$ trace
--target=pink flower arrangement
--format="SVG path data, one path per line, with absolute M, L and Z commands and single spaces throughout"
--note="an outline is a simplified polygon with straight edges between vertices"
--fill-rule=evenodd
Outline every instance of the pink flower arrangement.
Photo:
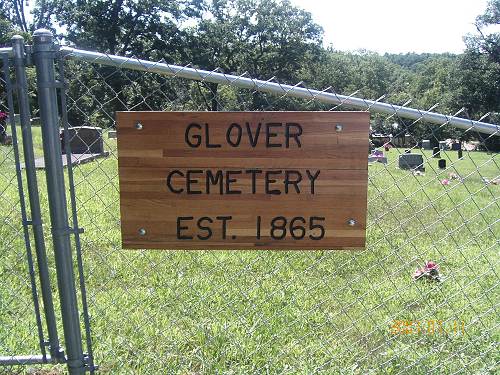
M 448 185 L 450 184 L 450 180 L 446 179 L 443 179 L 441 182 L 442 185 Z
M 8 116 L 8 114 L 4 112 L 0 111 L 0 121 L 1 121 L 5 120 Z
M 443 279 L 439 272 L 439 266 L 436 262 L 432 261 L 426 261 L 424 267 L 418 268 L 415 271 L 413 275 L 413 280 L 417 280 L 421 278 L 426 278 L 430 280 L 438 281 L 442 281 Z
M 424 269 L 429 272 L 433 270 L 439 271 L 439 265 L 433 261 L 429 261 L 425 264 Z

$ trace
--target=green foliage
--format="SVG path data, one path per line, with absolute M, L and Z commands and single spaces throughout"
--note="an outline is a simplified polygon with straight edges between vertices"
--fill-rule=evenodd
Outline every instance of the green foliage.
M 455 55 L 448 53 L 439 54 L 425 53 L 421 53 L 391 54 L 387 53 L 383 56 L 393 63 L 410 70 L 415 72 L 416 67 L 421 63 L 426 63 L 424 62 L 431 58 L 444 57 L 449 57 L 453 58 Z
M 25 40 L 29 42 L 31 39 L 31 34 L 24 32 L 16 27 L 9 19 L 0 14 L 0 46 L 11 46 L 11 38 L 15 35 L 19 35 L 23 36 Z
M 474 35 L 468 35 L 464 38 L 469 50 L 481 54 L 485 54 L 493 61 L 500 64 L 500 32 L 492 32 L 488 33 L 487 26 L 500 25 L 500 0 L 489 0 L 485 13 L 477 17 L 475 25 L 478 33 Z
M 235 72 L 242 69 L 247 70 L 253 74 L 260 74 L 260 69 L 261 62 L 265 62 L 266 69 L 272 62 L 271 58 L 279 52 L 275 34 L 271 36 L 271 32 L 282 23 L 284 14 L 280 14 L 277 19 L 273 8 L 277 3 L 271 2 L 271 7 L 267 6 L 265 2 L 247 1 L 211 1 L 206 4 L 205 15 L 197 24 L 189 29 L 189 49 L 192 53 L 190 59 L 197 64 L 212 69 L 218 67 L 230 72 Z M 290 36 L 285 34 L 285 39 Z
M 101 52 L 146 58 L 151 56 L 152 51 L 165 50 L 174 50 L 179 44 L 179 34 L 177 24 L 185 18 L 185 13 L 181 12 L 181 6 L 185 5 L 185 1 L 140 0 L 118 0 L 108 1 L 78 0 L 67 1 L 51 0 L 58 26 L 64 31 L 63 39 L 83 48 L 97 50 Z
M 240 74 L 246 72 L 254 78 L 265 78 L 274 77 L 281 81 L 294 82 L 302 80 L 304 76 L 310 75 L 310 71 L 304 68 L 310 66 L 322 53 L 321 45 L 322 29 L 312 21 L 311 14 L 292 6 L 288 0 L 281 1 L 253 0 L 228 0 L 224 1 L 208 1 L 204 3 L 203 16 L 195 25 L 185 30 L 189 62 L 209 70 L 218 68 L 226 72 Z M 251 96 L 250 100 L 254 109 L 261 108 L 265 103 L 260 102 L 258 96 Z M 217 95 L 218 85 L 208 85 L 214 95 Z M 206 109 L 217 110 L 216 101 Z
M 500 64 L 493 62 L 485 55 L 477 54 L 471 51 L 468 51 L 458 58 L 453 73 L 456 73 L 456 82 L 455 89 L 451 93 L 455 102 L 460 106 L 467 108 L 472 114 L 486 113 L 491 110 L 499 111 L 500 85 Z

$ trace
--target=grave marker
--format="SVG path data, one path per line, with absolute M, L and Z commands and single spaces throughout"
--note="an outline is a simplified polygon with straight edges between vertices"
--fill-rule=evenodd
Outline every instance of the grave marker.
M 433 150 L 432 156 L 435 158 L 440 158 L 440 148 L 438 147 L 434 147 Z
M 98 127 L 83 126 L 79 127 L 68 127 L 68 134 L 70 143 L 71 154 L 100 154 L 104 153 L 104 148 L 102 134 L 102 129 Z M 64 136 L 61 136 L 61 148 L 63 153 L 65 153 Z
M 71 165 L 76 165 L 90 162 L 98 158 L 107 157 L 110 152 L 105 151 L 102 136 L 102 129 L 97 127 L 81 126 L 83 127 L 69 127 L 68 130 L 69 145 L 71 156 L 70 161 Z M 61 140 L 61 156 L 62 164 L 65 168 L 69 162 L 66 154 L 64 128 L 62 129 L 60 134 Z M 45 161 L 44 157 L 39 157 L 35 159 L 35 169 L 45 169 Z M 24 169 L 24 164 L 22 166 Z
M 402 169 L 417 169 L 422 171 L 426 170 L 425 169 L 423 165 L 423 155 L 419 154 L 406 153 L 404 154 L 399 155 L 399 168 Z

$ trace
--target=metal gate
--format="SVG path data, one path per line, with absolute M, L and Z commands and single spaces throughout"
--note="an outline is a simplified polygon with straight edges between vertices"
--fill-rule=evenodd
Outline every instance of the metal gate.
M 14 37 L 11 49 L 2 49 L 5 94 L 12 138 L 12 149 L 18 193 L 18 202 L 12 202 L 12 184 L 7 183 L 2 193 L 3 205 L 13 216 L 6 215 L 3 224 L 11 227 L 12 248 L 5 247 L 7 262 L 2 270 L 2 278 L 5 287 L 2 291 L 2 310 L 6 324 L 1 328 L 8 339 L 10 332 L 15 337 L 21 330 L 19 325 L 27 321 L 23 315 L 34 314 L 38 339 L 38 350 L 40 354 L 18 353 L 16 349 L 30 343 L 30 337 L 13 345 L 7 341 L 2 349 L 9 355 L 0 357 L 0 364 L 7 366 L 23 364 L 66 363 L 70 373 L 82 373 L 87 369 L 94 373 L 91 351 L 87 308 L 80 252 L 78 223 L 76 213 L 74 189 L 70 188 L 69 200 L 72 211 L 71 225 L 68 219 L 68 213 L 59 129 L 57 89 L 62 88 L 55 76 L 54 61 L 56 50 L 52 42 L 52 36 L 42 31 L 34 34 L 34 47 L 25 46 L 22 37 Z M 31 118 L 30 102 L 26 66 L 36 65 L 36 87 L 40 120 L 43 125 L 42 131 L 48 206 L 49 210 L 53 257 L 56 279 L 51 278 L 44 234 L 44 220 L 39 192 L 39 175 L 36 171 Z M 84 325 L 87 334 L 89 355 L 83 353 L 80 315 L 78 309 L 72 247 L 70 237 L 74 233 L 74 244 L 76 248 L 76 261 L 79 273 Z M 33 309 L 31 313 L 25 292 L 27 287 L 23 273 L 8 268 L 13 265 L 18 266 L 22 259 L 17 238 L 20 230 L 23 234 Z M 62 329 L 58 324 L 54 306 L 52 285 L 57 283 Z M 23 166 L 20 154 L 15 113 L 18 110 L 23 149 Z M 64 116 L 64 90 L 60 90 L 61 110 Z M 63 330 L 65 353 L 60 344 L 59 334 Z M 27 187 L 30 215 L 27 214 L 25 187 Z M 11 158 L 9 149 L 5 154 L 3 162 L 7 164 Z M 26 329 L 30 336 L 34 336 L 32 325 L 28 323 Z M 11 220 L 17 214 L 15 205 L 20 206 L 20 218 Z M 72 172 L 70 163 L 68 179 L 72 187 Z M 35 249 L 37 267 L 35 271 L 32 243 Z M 40 305 L 39 297 L 43 301 L 43 314 Z M 6 182 L 12 181 L 11 177 L 7 176 Z M 25 169 L 25 177 L 20 167 Z
M 0 146 L 0 279 L 0 363 L 9 371 L 19 371 L 19 365 L 42 366 L 75 374 L 99 370 L 112 373 L 327 373 L 352 372 L 432 373 L 493 372 L 498 369 L 498 293 L 499 191 L 495 181 L 500 178 L 497 154 L 489 152 L 488 144 L 500 134 L 498 125 L 452 116 L 388 103 L 322 90 L 229 74 L 56 46 L 49 31 L 37 30 L 31 47 L 15 36 L 11 48 L 0 48 L 3 66 L 1 109 L 8 113 L 13 147 Z M 424 124 L 428 139 L 439 142 L 438 129 L 452 126 L 474 134 L 485 152 L 464 151 L 466 164 L 451 151 L 440 150 L 449 166 L 439 170 L 431 152 L 422 152 L 427 172 L 403 172 L 394 167 L 401 150 L 394 148 L 389 163 L 369 166 L 368 244 L 364 252 L 174 252 L 122 250 L 120 244 L 114 111 L 123 110 L 291 110 L 299 108 L 312 110 L 362 109 L 400 126 L 394 131 L 404 136 L 414 124 Z M 68 126 L 91 125 L 102 129 L 101 139 L 109 155 L 84 165 L 71 158 Z M 406 281 L 415 265 L 431 257 L 446 265 L 445 279 L 440 285 Z M 37 171 L 35 159 L 41 156 L 43 147 L 44 171 Z M 431 326 L 434 334 L 421 335 L 421 325 Z M 458 336 L 437 335 L 448 326 Z M 420 152 L 416 141 L 405 147 Z M 449 361 L 439 361 L 444 350 Z M 61 145 L 66 147 L 64 168 Z

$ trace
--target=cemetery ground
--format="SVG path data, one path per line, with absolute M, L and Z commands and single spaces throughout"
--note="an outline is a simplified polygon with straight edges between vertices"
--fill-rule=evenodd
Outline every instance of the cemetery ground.
M 456 151 L 440 152 L 447 159 L 448 170 L 440 171 L 430 151 L 425 151 L 425 175 L 419 176 L 397 168 L 397 156 L 405 150 L 391 149 L 387 166 L 377 163 L 369 166 L 369 222 L 366 251 L 142 251 L 121 249 L 116 143 L 105 136 L 106 149 L 111 150 L 111 156 L 74 168 L 80 226 L 86 229 L 81 236 L 95 357 L 102 373 L 246 374 L 251 373 L 392 373 L 493 373 L 498 370 L 499 313 L 495 310 L 499 300 L 498 277 L 498 240 L 500 233 L 498 201 L 500 186 L 486 184 L 481 177 L 493 178 L 499 175 L 498 155 L 481 152 L 464 153 L 464 159 L 457 162 Z M 22 232 L 12 147 L 0 146 L 1 225 L 0 230 L 0 348 L 12 354 L 37 353 L 37 341 Z M 426 260 L 437 261 L 445 281 L 412 280 L 413 273 Z M 42 203 L 50 267 L 54 272 L 44 174 L 38 171 L 38 180 Z M 443 331 L 417 330 L 417 323 L 395 333 L 394 321 L 421 322 L 423 329 L 432 321 L 442 321 Z M 33 128 L 37 156 L 42 154 L 40 128 Z M 464 180 L 453 179 L 448 186 L 441 183 L 452 171 Z M 56 371 L 65 367 L 52 366 Z

